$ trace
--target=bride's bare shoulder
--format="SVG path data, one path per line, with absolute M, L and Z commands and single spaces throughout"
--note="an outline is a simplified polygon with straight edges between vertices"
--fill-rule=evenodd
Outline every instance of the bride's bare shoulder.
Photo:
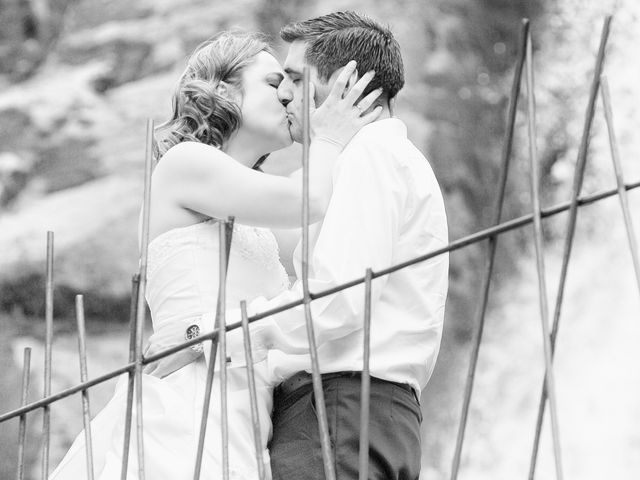
M 161 158 L 157 166 L 158 168 L 162 167 L 163 170 L 168 169 L 173 171 L 193 168 L 205 162 L 205 164 L 216 164 L 215 160 L 228 160 L 229 156 L 216 147 L 199 142 L 189 141 L 185 141 L 177 144 L 171 147 Z

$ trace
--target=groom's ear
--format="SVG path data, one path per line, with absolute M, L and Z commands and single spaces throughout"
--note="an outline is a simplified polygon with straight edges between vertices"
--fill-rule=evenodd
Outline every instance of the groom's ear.
M 353 87 L 358 80 L 359 78 L 358 70 L 356 69 L 350 77 L 347 82 L 345 89 L 345 94 Z M 342 71 L 344 67 L 340 69 L 338 71 Z
M 311 80 L 314 86 L 314 97 L 315 105 L 318 107 L 325 101 L 328 96 L 334 81 L 330 80 L 325 82 L 316 77 Z
M 334 84 L 341 73 L 345 67 L 340 67 L 333 72 L 330 76 L 326 82 L 322 82 L 322 87 L 319 87 L 325 92 L 325 96 L 322 100 L 326 99 Z M 348 80 L 344 91 L 343 96 L 348 92 L 353 85 L 357 82 L 359 78 L 359 74 L 357 68 Z

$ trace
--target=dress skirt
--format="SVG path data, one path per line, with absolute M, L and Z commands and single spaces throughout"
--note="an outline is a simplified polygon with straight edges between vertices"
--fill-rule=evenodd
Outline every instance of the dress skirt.
M 194 469 L 203 404 L 207 369 L 203 357 L 163 378 L 143 374 L 143 414 L 144 464 L 145 478 L 152 480 L 193 480 Z M 236 480 L 253 480 L 258 479 L 246 366 L 227 368 L 229 456 L 230 478 Z M 118 380 L 113 397 L 91 422 L 94 476 L 95 480 L 117 480 L 121 479 L 128 375 L 123 375 Z M 209 412 L 201 475 L 202 480 L 222 479 L 222 453 L 220 392 L 219 373 L 216 370 Z M 266 447 L 271 431 L 270 413 L 272 405 L 272 389 L 267 381 L 266 361 L 254 364 L 257 392 L 262 451 L 267 477 L 270 478 L 268 452 Z M 88 478 L 86 460 L 84 430 L 76 438 L 67 454 L 48 479 L 52 480 L 75 480 Z M 138 480 L 135 397 L 127 479 Z

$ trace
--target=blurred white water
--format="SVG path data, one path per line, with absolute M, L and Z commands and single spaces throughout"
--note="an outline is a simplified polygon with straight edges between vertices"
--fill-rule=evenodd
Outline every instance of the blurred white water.
M 613 197 L 580 210 L 564 297 L 555 366 L 560 439 L 565 478 L 630 480 L 640 478 L 640 350 L 640 290 L 632 264 L 632 260 L 618 197 Z M 508 282 L 503 290 L 492 294 L 481 350 L 459 477 L 472 480 L 527 478 L 544 367 L 537 275 L 532 251 L 520 259 L 521 275 Z M 544 44 L 536 55 L 566 58 L 566 64 L 559 63 L 557 71 L 538 72 L 541 89 L 576 80 L 575 71 L 592 71 L 605 14 L 614 13 L 604 71 L 611 89 L 615 127 L 626 183 L 640 182 L 640 62 L 635 61 L 635 48 L 640 42 L 640 3 L 629 0 L 601 3 L 570 1 L 558 3 L 556 15 L 549 16 L 557 28 L 566 28 L 565 45 Z M 431 411 L 446 409 L 447 426 L 434 434 L 429 432 L 429 417 L 425 417 L 425 434 L 441 438 L 435 452 L 424 452 L 422 480 L 449 478 L 469 354 L 468 348 L 461 352 L 442 352 L 441 360 L 455 365 L 451 377 L 437 380 L 427 393 L 436 397 L 442 406 L 430 404 Z M 598 96 L 583 194 L 615 188 L 615 179 L 601 100 Z M 545 255 L 550 322 L 553 316 L 566 229 L 566 213 L 551 221 L 555 241 L 547 243 Z M 568 130 L 574 130 L 575 144 L 554 167 L 552 174 L 561 184 L 561 201 L 568 201 L 587 100 L 585 84 L 576 86 L 585 93 L 575 100 L 581 116 L 572 119 Z M 555 475 L 548 408 L 546 413 L 536 479 L 555 479 Z M 628 193 L 636 238 L 640 238 L 640 192 L 638 188 Z M 438 398 L 445 384 L 454 384 L 449 397 Z M 576 44 L 593 55 L 575 58 Z

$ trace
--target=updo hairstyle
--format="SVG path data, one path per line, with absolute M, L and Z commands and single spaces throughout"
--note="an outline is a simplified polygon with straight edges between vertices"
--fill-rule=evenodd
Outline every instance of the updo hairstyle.
M 224 32 L 199 45 L 189 59 L 187 67 L 180 79 L 172 101 L 172 118 L 155 129 L 158 139 L 155 158 L 159 158 L 173 146 L 184 141 L 195 141 L 221 148 L 234 132 L 240 127 L 242 119 L 240 106 L 243 90 L 241 74 L 244 67 L 250 63 L 256 55 L 263 51 L 274 53 L 263 35 L 256 33 Z M 219 88 L 222 81 L 226 84 L 226 89 Z

